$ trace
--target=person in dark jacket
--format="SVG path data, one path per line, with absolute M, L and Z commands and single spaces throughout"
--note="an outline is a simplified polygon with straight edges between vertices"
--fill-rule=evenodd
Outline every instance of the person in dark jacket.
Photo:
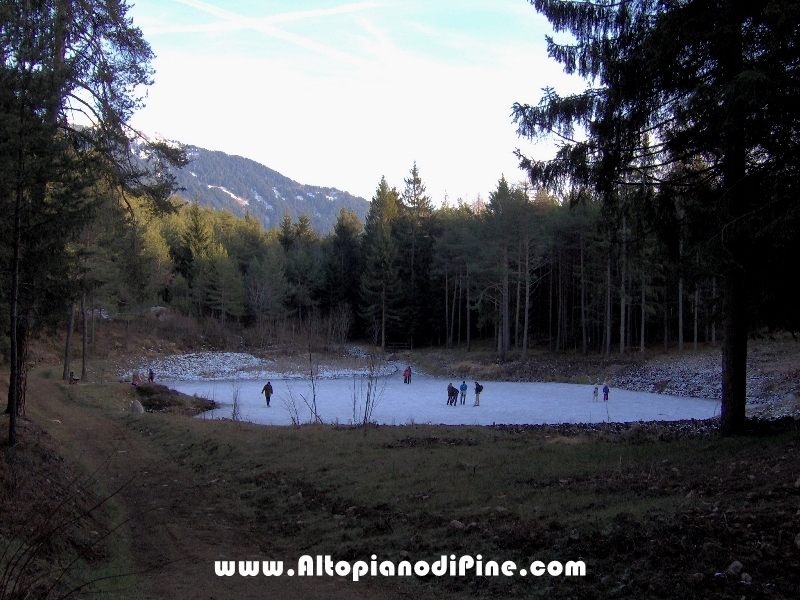
M 271 386 L 271 382 L 267 382 L 267 383 L 262 389 L 262 393 L 265 395 L 267 407 L 270 407 L 270 402 L 271 396 L 273 393 L 273 387 Z
M 475 381 L 475 402 L 474 406 L 480 406 L 480 395 L 483 390 L 483 387 L 479 382 Z
M 447 389 L 448 391 L 448 398 L 447 405 L 456 405 L 458 394 L 458 390 L 450 382 Z

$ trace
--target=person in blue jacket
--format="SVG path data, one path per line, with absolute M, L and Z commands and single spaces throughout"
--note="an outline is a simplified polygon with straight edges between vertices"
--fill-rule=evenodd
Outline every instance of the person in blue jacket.
M 465 404 L 468 387 L 465 381 L 462 381 L 462 383 L 459 389 L 460 389 L 460 404 L 463 405 Z

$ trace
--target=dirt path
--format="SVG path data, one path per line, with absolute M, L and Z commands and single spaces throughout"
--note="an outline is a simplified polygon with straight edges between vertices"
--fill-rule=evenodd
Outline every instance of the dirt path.
M 66 447 L 66 451 L 90 472 L 97 471 L 101 483 L 109 493 L 126 483 L 116 500 L 130 525 L 122 535 L 138 568 L 148 572 L 140 576 L 141 588 L 132 597 L 197 599 L 258 598 L 361 598 L 386 597 L 375 590 L 333 578 L 217 577 L 214 571 L 214 560 L 281 559 L 292 562 L 303 553 L 284 548 L 276 549 L 259 530 L 258 523 L 249 522 L 237 514 L 223 494 L 189 469 L 162 459 L 147 442 L 141 431 L 118 422 L 104 409 L 83 407 L 66 399 L 62 382 L 42 379 L 32 374 L 29 384 L 28 412 L 30 417 Z M 154 418 L 142 414 L 141 419 Z

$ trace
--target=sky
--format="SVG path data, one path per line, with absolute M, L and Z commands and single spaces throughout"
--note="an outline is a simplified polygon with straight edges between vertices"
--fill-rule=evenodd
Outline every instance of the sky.
M 513 151 L 518 147 L 528 156 L 545 158 L 554 152 L 553 142 L 532 142 L 518 137 L 510 115 L 513 102 L 537 104 L 546 86 L 565 94 L 583 89 L 583 82 L 562 72 L 561 66 L 547 57 L 545 39 L 550 27 L 526 0 L 378 0 L 372 1 L 320 0 L 133 0 L 129 14 L 156 54 L 154 84 L 147 89 L 146 106 L 136 113 L 131 123 L 146 134 L 251 158 L 302 184 L 335 187 L 370 200 L 383 176 L 401 191 L 415 161 L 433 203 L 474 200 L 479 193 L 485 200 L 503 174 L 511 183 L 525 179 Z

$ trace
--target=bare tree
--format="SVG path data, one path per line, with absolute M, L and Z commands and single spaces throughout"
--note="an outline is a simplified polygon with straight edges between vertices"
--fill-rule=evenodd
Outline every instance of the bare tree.
M 359 378 L 354 374 L 353 389 L 353 423 L 361 425 L 364 429 L 364 435 L 366 435 L 367 427 L 372 421 L 373 413 L 383 396 L 386 385 L 386 379 L 380 380 L 381 367 L 384 362 L 371 352 L 368 357 L 367 373 Z

